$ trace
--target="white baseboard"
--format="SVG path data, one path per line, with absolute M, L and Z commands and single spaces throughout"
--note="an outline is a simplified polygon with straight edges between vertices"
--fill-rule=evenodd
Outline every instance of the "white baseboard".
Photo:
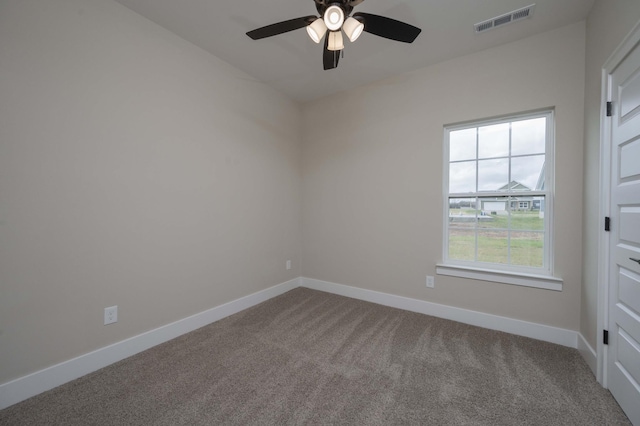
M 308 278 L 300 277 L 194 315 L 61 363 L 0 385 L 0 410 L 31 397 L 63 384 L 182 335 L 268 300 L 298 287 L 305 287 L 383 305 L 469 324 L 481 327 L 510 333 L 579 349 L 592 371 L 597 364 L 595 352 L 578 332 L 475 311 L 369 290 Z
M 578 333 L 575 331 L 494 315 L 435 303 L 359 288 L 324 281 L 302 277 L 301 286 L 308 288 L 340 295 L 387 306 L 447 319 L 489 329 L 496 330 L 549 342 L 573 348 L 578 348 Z
M 0 410 L 26 399 L 78 378 L 155 346 L 268 300 L 300 286 L 300 278 L 292 280 L 249 295 L 183 319 L 69 360 L 0 385 Z
M 597 376 L 597 355 L 596 351 L 592 348 L 581 333 L 578 334 L 577 348 L 589 367 L 595 376 Z

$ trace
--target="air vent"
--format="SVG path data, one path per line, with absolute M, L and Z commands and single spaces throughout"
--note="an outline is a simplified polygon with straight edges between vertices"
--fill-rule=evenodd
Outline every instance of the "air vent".
M 533 15 L 535 4 L 511 12 L 476 24 L 474 25 L 476 33 L 480 33 L 499 26 L 505 25 L 509 23 L 524 19 L 529 18 Z
M 507 15 L 499 18 L 497 18 L 493 21 L 494 23 L 494 27 L 495 27 L 509 23 L 512 21 L 512 15 Z
M 493 25 L 493 20 L 492 20 L 477 24 L 476 25 L 476 32 L 481 32 L 492 28 L 494 24 Z
M 532 5 L 524 9 L 522 9 L 512 13 L 513 19 L 513 21 L 527 18 L 531 16 L 533 9 L 536 5 Z

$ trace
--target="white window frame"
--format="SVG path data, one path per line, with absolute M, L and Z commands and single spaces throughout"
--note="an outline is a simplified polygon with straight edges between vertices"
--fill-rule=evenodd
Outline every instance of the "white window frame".
M 443 176 L 443 262 L 438 264 L 436 270 L 438 274 L 486 281 L 562 291 L 563 279 L 553 276 L 553 227 L 555 151 L 555 118 L 553 109 L 546 110 L 522 113 L 495 118 L 447 125 L 444 127 Z M 544 243 L 543 268 L 538 268 L 510 265 L 503 265 L 473 261 L 465 261 L 448 258 L 449 250 L 449 220 L 450 198 L 468 198 L 489 196 L 504 197 L 509 193 L 494 193 L 476 192 L 465 194 L 461 193 L 449 194 L 449 175 L 450 157 L 449 134 L 453 131 L 543 117 L 547 119 L 545 154 L 545 182 L 544 189 L 531 191 L 531 196 L 544 196 Z

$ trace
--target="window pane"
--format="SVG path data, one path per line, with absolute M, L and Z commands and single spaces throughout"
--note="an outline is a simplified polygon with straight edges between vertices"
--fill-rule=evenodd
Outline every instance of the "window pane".
M 540 196 L 538 197 L 534 197 L 533 204 L 533 211 L 537 212 L 539 217 L 539 218 L 544 219 L 545 213 L 545 198 L 544 196 Z
M 546 119 L 543 117 L 534 119 L 518 121 L 512 123 L 512 155 L 539 154 L 545 153 L 546 123 Z
M 541 232 L 511 232 L 511 264 L 520 266 L 541 267 L 543 266 L 544 245 L 544 234 Z
M 509 156 L 509 122 L 500 124 L 482 127 L 478 128 L 479 148 L 479 153 L 478 158 L 492 158 L 505 156 Z
M 479 207 L 480 213 L 478 217 L 478 228 L 493 229 L 497 228 L 504 229 L 508 229 L 509 224 L 508 201 L 508 197 L 487 197 L 479 199 L 480 209 Z
M 450 142 L 450 161 L 472 160 L 476 158 L 476 128 L 472 128 L 470 129 L 464 129 L 450 132 L 449 136 Z
M 461 198 L 457 199 L 449 199 L 449 228 L 463 228 L 474 229 L 477 221 L 476 200 L 475 198 Z
M 498 191 L 509 182 L 508 178 L 509 174 L 509 159 L 500 159 L 498 160 L 483 160 L 478 162 L 478 191 Z
M 541 205 L 532 198 L 525 201 L 520 200 L 516 202 L 517 208 L 512 209 L 511 214 L 511 229 L 522 230 L 544 230 L 544 220 L 539 210 L 536 210 L 536 205 Z
M 449 251 L 448 255 L 449 259 L 473 261 L 475 260 L 475 231 L 471 230 L 449 229 Z
M 542 189 L 542 185 L 544 184 L 544 173 L 545 155 L 534 155 L 536 156 L 531 156 L 512 158 L 511 163 L 511 170 L 512 176 L 511 180 L 517 182 L 526 187 L 527 188 L 514 187 L 513 190 L 531 190 Z
M 508 264 L 508 231 L 478 231 L 478 240 L 477 261 L 486 262 L 504 264 Z
M 476 192 L 476 161 L 469 161 L 467 162 L 454 163 L 450 164 L 449 193 L 457 193 Z

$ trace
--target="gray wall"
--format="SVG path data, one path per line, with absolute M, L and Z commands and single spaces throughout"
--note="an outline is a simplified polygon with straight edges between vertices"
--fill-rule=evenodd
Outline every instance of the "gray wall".
M 7 381 L 291 279 L 300 275 L 300 107 L 271 89 L 114 2 L 101 0 L 13 0 L 0 2 L 0 384 Z M 104 306 L 119 305 L 119 323 L 105 327 L 102 323 Z M 285 271 L 285 260 L 292 259 L 294 270 Z
M 596 0 L 587 21 L 585 109 L 584 187 L 583 258 L 583 283 L 580 331 L 592 347 L 596 349 L 598 332 L 597 327 L 598 244 L 598 235 L 602 230 L 602 224 L 599 217 L 600 120 L 601 94 L 602 86 L 601 82 L 603 66 L 605 62 L 640 19 L 640 0 Z
M 580 325 L 583 124 L 585 24 L 581 22 L 553 31 L 375 83 L 304 105 L 303 182 L 303 276 L 574 330 Z M 442 258 L 442 214 L 443 125 L 457 122 L 537 109 L 556 107 L 556 246 L 555 267 L 557 275 L 564 279 L 564 290 L 560 292 L 441 276 L 437 276 L 435 290 L 425 289 L 425 274 L 435 275 L 435 266 Z

